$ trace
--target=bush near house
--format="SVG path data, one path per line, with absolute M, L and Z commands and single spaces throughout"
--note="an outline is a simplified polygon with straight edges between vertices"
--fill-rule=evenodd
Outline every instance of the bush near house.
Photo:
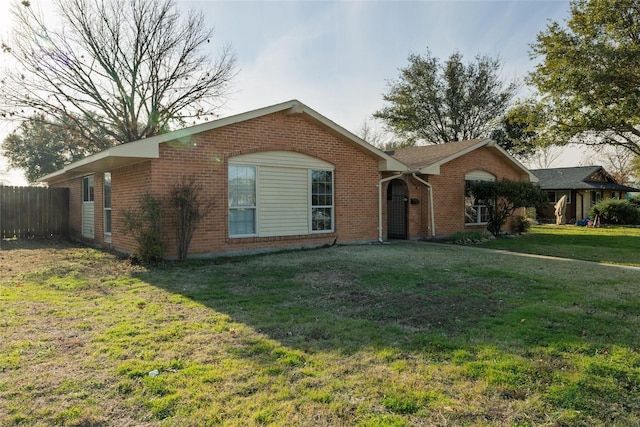
M 640 209 L 635 205 L 627 200 L 623 200 L 605 199 L 595 204 L 591 209 L 589 213 L 590 217 L 593 218 L 598 215 L 602 224 L 625 225 L 640 224 Z

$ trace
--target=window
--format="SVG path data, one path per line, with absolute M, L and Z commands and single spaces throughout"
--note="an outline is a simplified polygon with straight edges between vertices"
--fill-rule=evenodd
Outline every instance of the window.
M 104 182 L 103 190 L 104 196 L 104 233 L 110 236 L 111 232 L 112 220 L 111 214 L 112 212 L 111 205 L 111 173 L 107 172 L 108 173 L 104 173 Z
M 482 225 L 487 223 L 489 219 L 489 207 L 494 205 L 494 200 L 484 200 L 476 199 L 472 193 L 471 188 L 474 182 L 479 180 L 465 180 L 465 224 L 470 225 Z
M 489 218 L 489 207 L 495 205 L 495 200 L 484 200 L 476 199 L 472 193 L 471 188 L 474 182 L 485 181 L 495 181 L 495 176 L 488 172 L 480 170 L 476 170 L 468 173 L 465 176 L 464 207 L 465 207 L 465 225 L 483 225 L 487 223 Z
M 229 193 L 228 197 L 229 211 L 229 236 L 256 235 L 256 166 L 229 165 L 228 186 Z
M 620 192 L 618 191 L 612 191 L 611 194 L 611 199 L 618 200 L 620 199 Z
M 87 176 L 82 178 L 82 186 L 83 202 L 87 203 L 94 201 L 94 176 Z
M 328 171 L 311 170 L 311 231 L 333 231 L 333 171 Z
M 571 203 L 571 191 L 549 191 L 547 192 L 549 201 L 550 204 L 554 204 L 558 202 L 562 197 L 562 196 L 566 196 L 566 203 L 569 204 Z

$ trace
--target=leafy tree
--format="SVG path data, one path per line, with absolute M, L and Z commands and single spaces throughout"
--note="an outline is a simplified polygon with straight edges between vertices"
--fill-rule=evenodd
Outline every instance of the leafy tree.
M 5 70 L 0 83 L 0 105 L 3 117 L 27 118 L 35 111 L 45 115 L 51 123 L 67 123 L 90 144 L 101 146 L 104 137 L 116 143 L 125 143 L 158 134 L 189 119 L 204 118 L 215 113 L 235 73 L 235 58 L 228 46 L 223 49 L 215 62 L 204 54 L 213 36 L 212 30 L 206 28 L 203 14 L 191 12 L 184 16 L 177 9 L 174 0 L 55 0 L 60 27 L 55 28 L 46 24 L 43 16 L 26 1 L 14 4 L 12 10 L 15 21 L 13 39 L 2 43 L 2 50 L 14 60 L 11 69 Z
M 75 125 L 65 118 L 66 121 L 57 120 L 53 122 L 48 121 L 43 114 L 37 114 L 22 122 L 18 128 L 4 139 L 2 146 L 3 152 L 11 167 L 24 169 L 27 180 L 33 182 L 40 177 L 60 169 L 66 164 L 80 159 L 110 146 L 112 142 L 106 135 L 92 143 L 83 138 L 82 134 Z M 99 130 L 94 130 L 95 134 L 100 135 Z M 83 121 L 79 117 L 73 120 Z M 91 124 L 85 124 L 88 128 Z
M 636 154 L 640 154 L 640 23 L 640 0 L 572 0 L 569 17 L 565 27 L 556 22 L 549 23 L 545 31 L 538 34 L 536 42 L 532 44 L 532 56 L 543 60 L 529 76 L 530 82 L 534 84 L 543 96 L 543 101 L 552 120 L 552 127 L 560 143 L 580 142 L 585 144 L 620 146 Z
M 475 181 L 471 187 L 471 191 L 475 198 L 494 202 L 487 204 L 489 218 L 487 226 L 488 231 L 497 237 L 508 218 L 512 216 L 516 209 L 526 207 L 536 207 L 548 203 L 548 195 L 538 185 L 528 182 L 512 181 L 506 179 L 499 181 Z
M 501 66 L 500 59 L 494 59 L 487 56 L 476 56 L 475 62 L 464 64 L 460 53 L 454 53 L 443 64 L 429 52 L 424 56 L 412 54 L 408 57 L 409 65 L 401 70 L 398 79 L 389 83 L 389 91 L 382 96 L 389 105 L 374 113 L 374 117 L 381 119 L 395 133 L 406 140 L 408 145 L 414 145 L 418 142 L 431 143 L 443 143 L 471 139 L 488 135 L 493 123 L 502 116 L 518 87 L 516 81 L 505 85 L 499 76 Z
M 540 128 L 544 121 L 542 113 L 538 108 L 536 103 L 530 102 L 519 102 L 507 111 L 507 112 L 501 119 L 498 126 L 492 131 L 491 136 L 500 146 L 515 156 L 521 159 L 529 158 L 534 155 L 540 146 L 544 144 Z

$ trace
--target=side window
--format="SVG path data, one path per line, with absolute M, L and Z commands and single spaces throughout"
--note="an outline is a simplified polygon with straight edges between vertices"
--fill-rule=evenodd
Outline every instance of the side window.
M 111 215 L 112 211 L 111 206 L 111 173 L 107 172 L 108 173 L 104 173 L 104 184 L 103 188 L 104 196 L 104 234 L 111 234 Z
M 229 236 L 235 236 L 252 235 L 256 234 L 256 166 L 229 165 L 228 176 L 228 197 L 229 219 Z
M 87 176 L 82 178 L 82 186 L 83 202 L 87 203 L 94 201 L 94 176 Z

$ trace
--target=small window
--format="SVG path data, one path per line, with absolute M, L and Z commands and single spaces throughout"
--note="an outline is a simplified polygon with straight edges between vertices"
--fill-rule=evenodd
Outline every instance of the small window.
M 554 204 L 558 202 L 562 197 L 562 196 L 566 196 L 566 203 L 569 204 L 571 203 L 571 191 L 548 191 L 547 193 L 549 201 L 550 204 Z
M 228 183 L 229 227 L 229 236 L 247 236 L 256 234 L 256 166 L 251 166 L 229 165 Z
M 83 202 L 88 203 L 94 201 L 94 176 L 87 176 L 82 178 L 82 186 Z
M 328 231 L 333 231 L 333 171 L 328 171 L 311 170 L 311 230 L 315 232 Z
M 103 187 L 104 197 L 104 232 L 107 236 L 111 234 L 112 220 L 111 213 L 112 215 L 111 202 L 111 173 L 107 172 L 108 173 L 104 173 L 104 183 Z

